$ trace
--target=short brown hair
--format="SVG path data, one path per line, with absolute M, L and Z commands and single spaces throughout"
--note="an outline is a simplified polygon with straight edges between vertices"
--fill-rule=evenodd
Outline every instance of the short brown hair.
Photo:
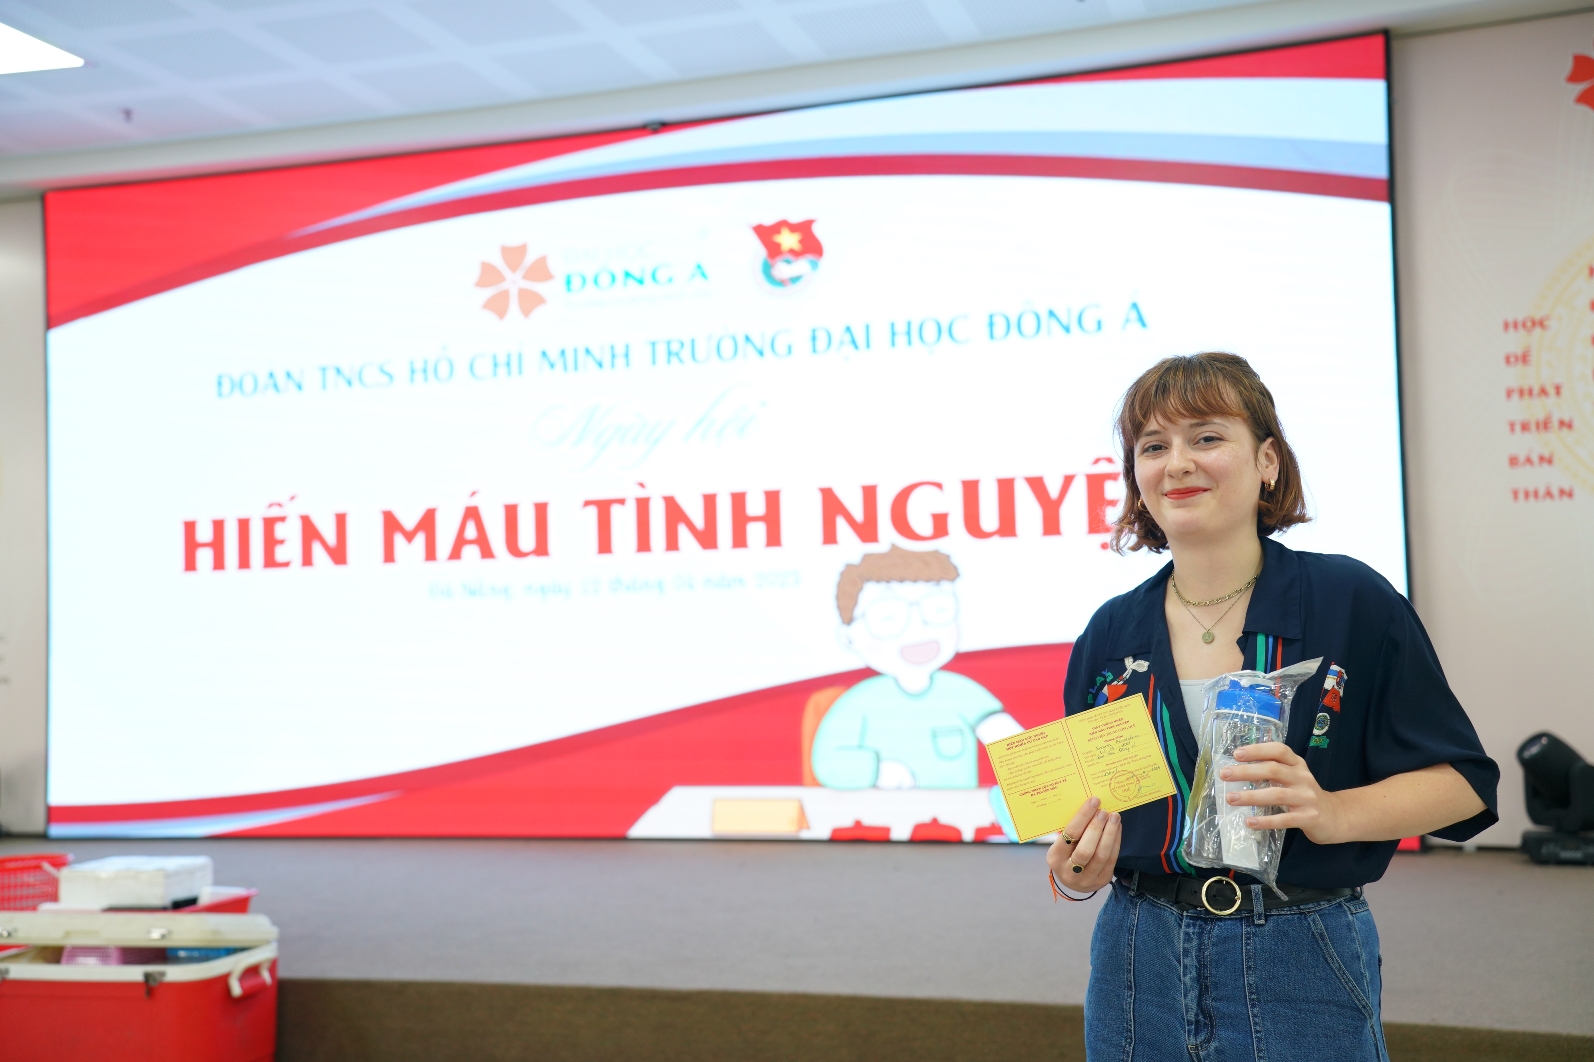
M 893 544 L 886 552 L 865 554 L 859 563 L 847 565 L 842 571 L 837 588 L 837 605 L 843 622 L 851 625 L 859 595 L 866 582 L 936 582 L 957 580 L 959 572 L 949 556 L 939 551 L 912 551 Z
M 1246 422 L 1258 446 L 1273 438 L 1281 464 L 1274 489 L 1261 492 L 1257 515 L 1257 531 L 1262 538 L 1309 520 L 1298 462 L 1285 437 L 1271 393 L 1245 358 L 1227 352 L 1205 352 L 1163 359 L 1140 376 L 1125 393 L 1116 416 L 1121 453 L 1125 500 L 1110 542 L 1118 553 L 1146 548 L 1158 553 L 1167 547 L 1167 537 L 1144 507 L 1135 476 L 1136 443 L 1146 424 L 1154 419 L 1186 420 L 1209 416 L 1234 416 Z

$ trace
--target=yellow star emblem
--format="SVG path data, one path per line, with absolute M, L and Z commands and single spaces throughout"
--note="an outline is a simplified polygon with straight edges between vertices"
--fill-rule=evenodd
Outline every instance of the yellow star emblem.
M 784 225 L 779 232 L 775 234 L 773 238 L 783 251 L 789 253 L 799 251 L 802 246 L 802 236 Z

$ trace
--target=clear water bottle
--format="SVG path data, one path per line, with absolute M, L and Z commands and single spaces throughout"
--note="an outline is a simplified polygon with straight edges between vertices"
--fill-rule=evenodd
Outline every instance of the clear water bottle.
M 1198 740 L 1200 752 L 1187 806 L 1182 856 L 1189 865 L 1243 871 L 1276 888 L 1286 830 L 1254 830 L 1245 825 L 1248 818 L 1279 813 L 1277 808 L 1227 804 L 1228 794 L 1266 787 L 1268 782 L 1223 781 L 1221 771 L 1236 764 L 1233 751 L 1242 746 L 1284 741 L 1288 732 L 1291 704 L 1299 686 L 1313 679 L 1323 660 L 1315 657 L 1266 674 L 1256 671 L 1233 672 L 1213 678 L 1204 686 L 1204 708 Z
M 1228 684 L 1216 693 L 1212 710 L 1204 728 L 1215 774 L 1216 813 L 1222 863 L 1229 867 L 1256 872 L 1261 870 L 1267 860 L 1267 835 L 1282 831 L 1256 831 L 1245 824 L 1251 816 L 1272 814 L 1272 809 L 1256 806 L 1227 804 L 1229 793 L 1248 791 L 1269 786 L 1268 782 L 1224 781 L 1221 775 L 1223 769 L 1237 765 L 1233 750 L 1243 746 L 1283 740 L 1282 705 L 1269 687 L 1249 686 L 1231 678 Z

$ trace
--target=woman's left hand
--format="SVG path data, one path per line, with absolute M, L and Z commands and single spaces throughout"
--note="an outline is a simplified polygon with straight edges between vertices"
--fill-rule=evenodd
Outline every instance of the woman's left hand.
M 1299 828 L 1312 842 L 1319 844 L 1339 843 L 1343 831 L 1343 816 L 1337 796 L 1322 789 L 1304 760 L 1281 741 L 1238 747 L 1233 754 L 1240 764 L 1219 771 L 1222 780 L 1234 782 L 1270 782 L 1269 787 L 1227 794 L 1228 804 L 1285 808 L 1282 814 L 1252 816 L 1246 824 L 1255 829 Z

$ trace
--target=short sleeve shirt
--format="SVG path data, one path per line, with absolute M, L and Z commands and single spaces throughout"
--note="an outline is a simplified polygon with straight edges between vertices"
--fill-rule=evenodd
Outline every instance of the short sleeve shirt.
M 927 788 L 968 788 L 977 786 L 980 748 L 974 729 L 983 719 L 1001 710 L 1001 703 L 979 683 L 962 675 L 942 670 L 932 675 L 929 687 L 921 694 L 907 694 L 890 676 L 876 675 L 848 689 L 827 712 L 815 735 L 811 761 L 819 784 L 835 788 L 867 788 L 877 784 L 879 760 L 893 760 L 904 764 L 913 772 L 916 786 Z
M 1443 762 L 1452 765 L 1485 803 L 1485 811 L 1434 833 L 1447 840 L 1466 840 L 1497 821 L 1498 766 L 1485 754 L 1472 724 L 1449 687 L 1428 637 L 1410 602 L 1370 567 L 1349 557 L 1292 551 L 1272 539 L 1263 539 L 1264 566 L 1252 595 L 1239 645 L 1247 668 L 1266 672 L 1321 656 L 1316 675 L 1296 691 L 1286 740 L 1328 792 L 1360 787 Z M 1119 868 L 1154 873 L 1193 873 L 1181 857 L 1185 809 L 1198 752 L 1175 669 L 1163 606 L 1171 563 L 1143 585 L 1101 606 L 1073 647 L 1064 688 L 1065 712 L 1070 715 L 1137 693 L 1144 695 L 1175 782 L 1177 795 L 1124 813 Z M 1356 887 L 1383 876 L 1397 841 L 1317 845 L 1293 828 L 1287 832 L 1279 872 L 1279 882 L 1313 888 Z

